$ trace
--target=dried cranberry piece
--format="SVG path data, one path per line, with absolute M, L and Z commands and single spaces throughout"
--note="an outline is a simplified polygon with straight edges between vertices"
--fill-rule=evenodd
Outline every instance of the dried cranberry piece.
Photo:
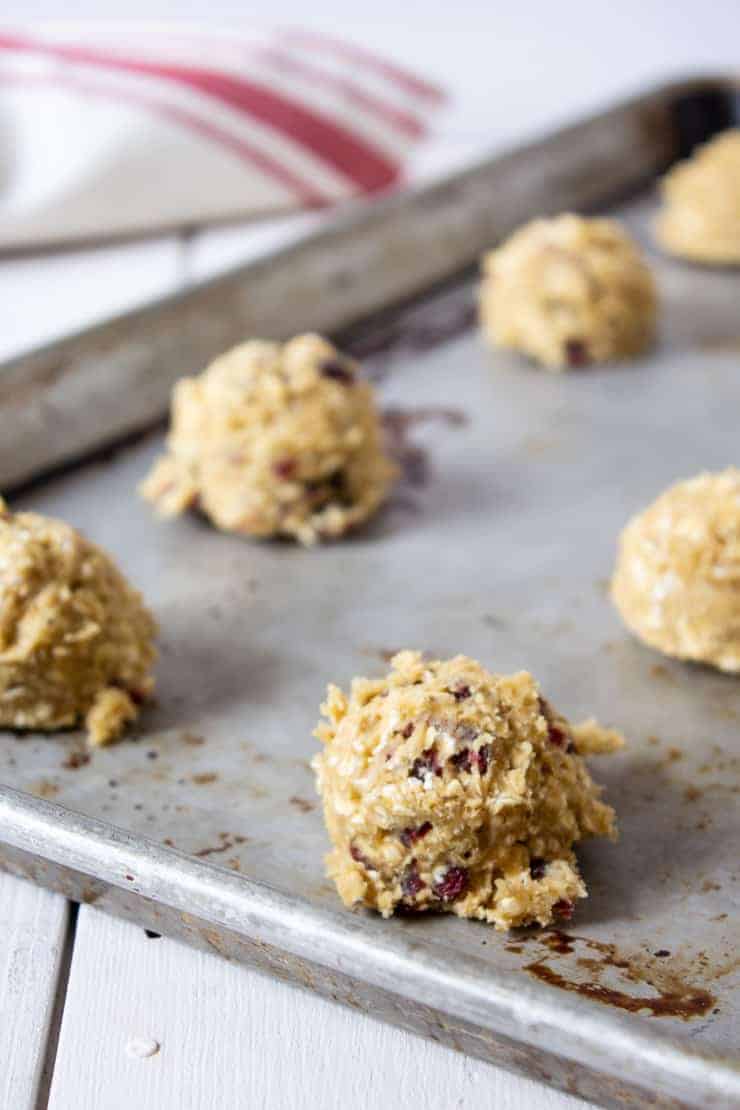
M 556 723 L 550 722 L 548 725 L 548 735 L 550 742 L 556 746 L 567 750 L 570 743 L 567 733 Z
M 416 862 L 412 861 L 403 873 L 401 880 L 401 887 L 403 895 L 410 898 L 416 896 L 419 892 L 425 888 L 425 884 L 418 873 Z
M 450 757 L 450 761 L 457 769 L 470 773 L 476 758 L 469 748 L 465 748 Z
M 414 730 L 414 722 L 409 722 L 401 731 L 401 736 L 405 739 L 410 738 Z
M 320 373 L 325 377 L 345 385 L 350 385 L 354 383 L 354 374 L 338 359 L 329 358 L 322 361 L 320 365 Z
M 377 870 L 372 863 L 358 847 L 355 842 L 352 842 L 349 849 L 352 859 L 368 870 Z
M 405 847 L 409 847 L 427 835 L 433 827 L 430 821 L 426 821 L 417 827 L 407 827 L 401 831 L 400 838 Z
M 532 879 L 539 880 L 543 878 L 546 872 L 547 864 L 545 860 L 541 858 L 532 858 L 530 862 L 530 874 Z
M 461 683 L 447 692 L 451 693 L 457 702 L 467 699 L 471 696 L 471 690 L 469 685 Z
M 575 908 L 574 904 L 572 901 L 564 899 L 560 899 L 553 905 L 552 909 L 554 915 L 563 920 L 571 920 L 573 916 Z
M 145 690 L 139 688 L 126 686 L 126 683 L 118 679 L 111 680 L 110 685 L 127 693 L 135 705 L 143 705 L 147 699 L 147 694 Z
M 587 365 L 589 361 L 589 353 L 588 346 L 583 340 L 572 338 L 565 341 L 565 353 L 568 364 L 573 367 L 581 367 Z
M 553 711 L 546 699 L 540 697 L 539 701 L 541 714 L 545 717 L 548 727 L 548 737 L 551 743 L 569 753 L 575 749 L 571 738 L 566 730 L 555 720 Z
M 435 895 L 444 902 L 454 901 L 466 892 L 468 888 L 468 872 L 465 868 L 453 866 L 448 869 L 442 877 L 434 885 L 433 890 Z
M 450 762 L 458 769 L 469 773 L 473 771 L 476 767 L 481 775 L 485 774 L 488 768 L 491 752 L 491 744 L 483 744 L 477 752 L 466 747 L 459 752 L 450 757 Z
M 487 771 L 492 751 L 491 744 L 484 744 L 478 749 L 477 756 L 478 771 L 480 775 L 484 775 Z
M 442 770 L 438 760 L 436 749 L 432 747 L 422 752 L 421 756 L 415 759 L 409 772 L 409 777 L 412 777 L 423 780 L 430 771 L 437 776 L 441 776 Z
M 295 459 L 289 458 L 285 458 L 276 461 L 273 465 L 273 471 L 276 476 L 284 480 L 288 480 L 295 476 L 297 465 Z

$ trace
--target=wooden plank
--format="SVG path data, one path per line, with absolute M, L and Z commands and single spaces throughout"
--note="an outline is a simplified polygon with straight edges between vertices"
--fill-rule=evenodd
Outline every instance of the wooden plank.
M 81 909 L 49 1106 L 51 1110 L 131 1110 L 194 1110 L 268 1107 L 272 1110 L 344 1110 L 349 1107 L 377 1110 L 413 1104 L 432 1110 L 526 1110 L 576 1110 L 585 1104 L 266 978 L 244 968 L 164 938 L 150 939 L 141 929 L 83 905 Z
M 0 1106 L 9 1110 L 35 1110 L 45 1087 L 44 1070 L 49 1048 L 53 1052 L 55 1012 L 55 1003 L 70 919 L 69 905 L 63 897 L 43 890 L 10 875 L 2 874 L 0 878 Z

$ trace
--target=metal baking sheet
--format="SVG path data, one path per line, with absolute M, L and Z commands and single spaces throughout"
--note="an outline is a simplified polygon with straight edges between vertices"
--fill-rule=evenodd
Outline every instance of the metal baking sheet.
M 694 269 L 657 255 L 648 233 L 655 197 L 650 190 L 608 211 L 627 222 L 647 250 L 658 277 L 663 305 L 660 343 L 636 362 L 554 377 L 509 354 L 487 352 L 471 325 L 474 287 L 469 278 L 360 329 L 353 341 L 377 387 L 405 478 L 391 503 L 368 528 L 341 543 L 311 550 L 220 535 L 195 516 L 158 524 L 134 491 L 163 442 L 159 431 L 21 491 L 13 505 L 64 517 L 110 551 L 147 597 L 162 628 L 157 699 L 127 739 L 87 760 L 81 735 L 1 736 L 0 865 L 164 932 L 179 935 L 433 1038 L 607 1105 L 731 1107 L 740 1104 L 737 841 L 740 818 L 740 685 L 732 677 L 662 659 L 627 636 L 605 594 L 619 530 L 627 518 L 675 479 L 736 463 L 740 360 L 740 273 Z M 384 671 L 389 653 L 409 645 L 442 656 L 465 651 L 496 670 L 530 669 L 552 701 L 575 720 L 593 713 L 630 737 L 627 751 L 592 763 L 620 817 L 621 841 L 585 844 L 580 856 L 590 895 L 567 930 L 522 930 L 508 935 L 445 916 L 388 921 L 342 910 L 321 866 L 327 845 L 308 762 L 317 747 L 311 736 L 326 683 Z M 656 137 L 655 165 L 676 140 Z

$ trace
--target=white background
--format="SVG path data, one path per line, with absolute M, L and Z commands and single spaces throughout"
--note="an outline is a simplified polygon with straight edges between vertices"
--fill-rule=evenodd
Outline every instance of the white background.
M 84 906 L 73 936 L 66 902 L 9 878 L 0 878 L 0 1108 L 19 1110 L 49 1104 L 55 1110 L 231 1110 L 238 1107 L 303 1108 L 422 1106 L 426 1108 L 574 1108 L 582 1104 L 383 1026 L 164 939 L 147 940 L 142 930 L 107 918 Z M 6 0 L 1 14 L 4 23 L 45 19 L 174 19 L 221 24 L 299 25 L 330 31 L 376 49 L 445 84 L 456 99 L 440 120 L 436 138 L 416 159 L 414 173 L 425 177 L 606 103 L 626 91 L 686 73 L 740 70 L 740 1 L 622 0 L 618 3 L 577 0 L 478 0 L 353 0 L 274 0 L 250 5 L 236 0 L 151 0 L 54 2 L 50 0 Z M 101 250 L 0 261 L 0 355 L 4 355 L 167 290 L 262 249 L 284 231 L 274 228 L 221 230 L 200 235 L 185 254 L 176 240 L 167 238 Z M 161 1047 L 150 1059 L 130 1054 L 135 1039 L 155 1039 Z M 62 1017 L 56 1058 L 47 1047 Z

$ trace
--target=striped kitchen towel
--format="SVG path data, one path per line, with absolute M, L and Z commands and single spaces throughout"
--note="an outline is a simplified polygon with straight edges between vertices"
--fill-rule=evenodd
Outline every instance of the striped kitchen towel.
M 0 249 L 29 248 L 199 225 L 208 222 L 335 204 L 354 196 L 386 191 L 401 182 L 405 157 L 426 133 L 433 115 L 444 101 L 441 89 L 369 50 L 323 33 L 295 30 L 216 33 L 188 27 L 73 25 L 46 30 L 0 29 Z

